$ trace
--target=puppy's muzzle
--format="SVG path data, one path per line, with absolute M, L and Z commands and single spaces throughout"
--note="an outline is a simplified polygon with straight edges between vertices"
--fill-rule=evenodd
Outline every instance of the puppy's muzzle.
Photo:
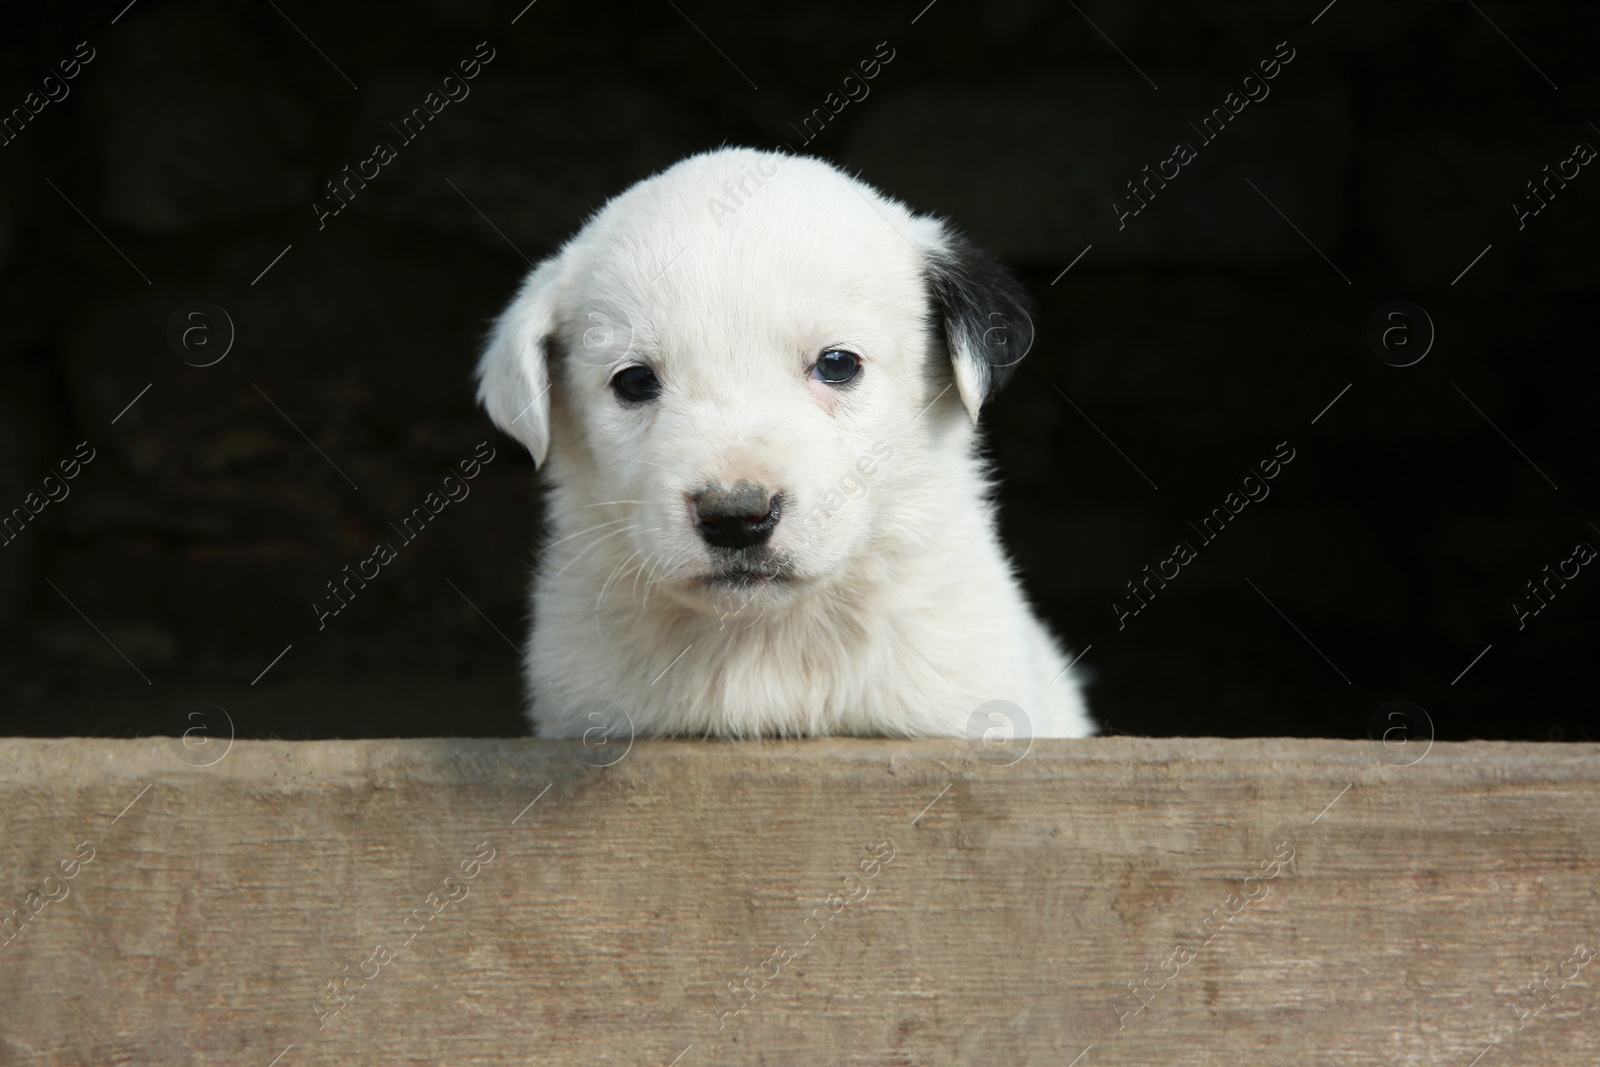
M 732 488 L 712 487 L 689 497 L 690 518 L 701 538 L 711 547 L 738 550 L 763 545 L 769 538 L 780 520 L 782 497 L 780 493 L 769 493 L 765 487 L 742 481 Z

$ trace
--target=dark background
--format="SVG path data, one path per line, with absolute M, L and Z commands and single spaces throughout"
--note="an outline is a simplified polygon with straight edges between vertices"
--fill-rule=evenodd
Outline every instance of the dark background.
M 1148 4 L 1020 0 L 791 7 L 706 1 L 372 4 L 116 2 L 0 13 L 0 110 L 13 108 L 86 39 L 96 56 L 0 153 L 0 509 L 16 508 L 82 440 L 98 455 L 0 554 L 0 731 L 124 735 L 171 730 L 188 700 L 223 705 L 242 738 L 519 733 L 524 589 L 540 518 L 531 460 L 474 408 L 470 375 L 484 329 L 527 271 L 609 196 L 688 153 L 725 144 L 796 148 L 835 160 L 918 209 L 945 214 L 1015 268 L 1039 301 L 1038 344 L 985 420 L 1000 473 L 1005 532 L 1033 598 L 1094 676 L 1090 707 L 1116 733 L 1367 736 L 1374 708 L 1397 698 L 1425 707 L 1440 738 L 1595 739 L 1596 575 L 1589 566 L 1520 631 L 1510 602 L 1582 540 L 1600 546 L 1592 487 L 1600 390 L 1593 322 L 1600 173 L 1590 164 L 1519 231 L 1511 203 L 1582 140 L 1600 147 L 1595 10 L 1581 6 L 1364 3 Z M 369 589 L 319 633 L 310 602 L 486 439 L 498 458 Z M 1120 631 L 1110 604 L 1282 440 L 1297 456 L 1225 532 Z M 486 39 L 496 59 L 321 232 L 310 202 Z M 182 363 L 165 336 L 173 311 L 195 299 L 223 306 L 237 333 L 226 359 L 203 369 Z M 1420 364 L 1390 367 L 1365 340 L 1373 310 L 1397 298 L 1425 307 L 1438 336 Z M 1210 146 L 1190 129 L 1284 40 L 1296 57 Z M 895 58 L 806 146 L 794 128 L 885 40 Z M 1120 232 L 1113 203 L 1181 139 L 1200 155 Z

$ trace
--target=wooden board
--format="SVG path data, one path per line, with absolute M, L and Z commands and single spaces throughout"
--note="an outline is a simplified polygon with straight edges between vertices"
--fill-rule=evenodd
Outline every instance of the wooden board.
M 1436 744 L 1404 758 L 1363 742 L 1116 739 L 1037 743 L 1020 762 L 1001 766 L 964 742 L 636 743 L 627 751 L 534 741 L 213 742 L 195 748 L 174 740 L 0 740 L 0 1011 L 0 1065 L 620 1064 L 1017 1065 L 1383 1064 L 1493 1067 L 1600 1063 L 1600 891 L 1600 749 L 1593 745 Z

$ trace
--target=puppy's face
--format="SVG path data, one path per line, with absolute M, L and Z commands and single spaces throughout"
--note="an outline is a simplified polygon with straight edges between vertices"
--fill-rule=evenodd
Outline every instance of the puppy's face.
M 502 320 L 481 367 L 483 399 L 499 423 L 528 444 L 564 491 L 566 531 L 619 565 L 646 569 L 653 584 L 678 600 L 710 609 L 731 603 L 779 602 L 840 572 L 842 563 L 871 548 L 892 515 L 911 451 L 964 403 L 971 414 L 1032 334 L 1024 312 L 972 257 L 955 252 L 942 229 L 815 160 L 751 152 L 722 152 L 689 160 L 617 198 L 553 259 L 538 267 Z
M 591 502 L 628 502 L 593 509 L 616 513 L 619 540 L 648 560 L 662 590 L 689 598 L 777 597 L 827 575 L 845 558 L 864 549 L 873 531 L 883 465 L 906 446 L 907 426 L 928 401 L 929 339 L 926 284 L 913 250 L 887 231 L 889 241 L 852 239 L 836 225 L 783 229 L 756 217 L 701 231 L 648 219 L 644 247 L 608 242 L 596 246 L 561 330 L 555 389 L 557 429 L 552 438 L 553 460 L 571 455 Z

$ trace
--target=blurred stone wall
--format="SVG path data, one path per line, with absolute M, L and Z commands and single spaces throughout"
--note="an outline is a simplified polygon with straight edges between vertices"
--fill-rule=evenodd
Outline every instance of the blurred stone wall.
M 344 7 L 147 1 L 6 13 L 0 107 L 24 109 L 0 147 L 0 509 L 20 506 L 85 441 L 96 456 L 0 550 L 0 728 L 16 733 L 181 731 L 190 700 L 226 707 L 239 737 L 517 732 L 525 582 L 541 518 L 530 459 L 474 409 L 469 376 L 482 332 L 524 273 L 609 196 L 688 153 L 725 144 L 787 147 L 831 158 L 917 208 L 944 214 L 1015 267 L 1040 303 L 1039 340 L 1006 395 L 986 414 L 1005 529 L 1030 593 L 1096 680 L 1090 703 L 1114 732 L 1363 736 L 1386 700 L 1414 701 L 1442 737 L 1597 738 L 1589 676 L 1600 582 L 1582 570 L 1535 616 L 1526 584 L 1600 537 L 1593 495 L 1599 380 L 1591 335 L 1600 181 L 1587 165 L 1537 205 L 1524 185 L 1599 139 L 1593 10 L 1561 5 L 1045 3 L 1041 0 L 818 6 L 434 2 Z M 496 458 L 372 586 L 320 632 L 308 604 L 485 440 Z M 1211 544 L 1190 530 L 1285 440 L 1295 457 Z M 396 142 L 398 155 L 337 214 L 317 220 L 322 184 L 371 154 L 375 140 Z M 464 60 L 492 53 L 468 87 L 407 144 L 391 129 Z M 1402 333 L 1431 350 L 1418 364 L 1368 343 L 1369 319 L 1392 300 L 1414 303 Z M 1200 550 L 1140 611 L 1127 588 L 1185 539 Z M 168 340 L 174 322 L 199 328 L 185 363 Z M 845 82 L 867 59 L 888 54 L 870 81 Z M 1199 126 L 1219 107 L 1227 123 L 1209 138 Z

